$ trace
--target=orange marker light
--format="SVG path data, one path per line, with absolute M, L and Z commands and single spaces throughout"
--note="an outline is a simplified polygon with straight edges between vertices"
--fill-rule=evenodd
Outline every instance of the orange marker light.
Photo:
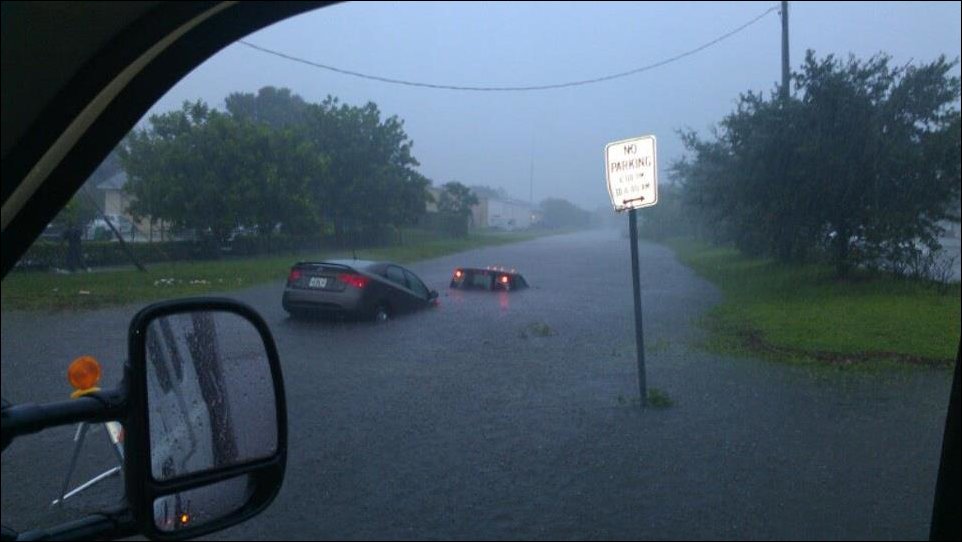
M 91 356 L 82 356 L 75 359 L 68 367 L 68 379 L 70 383 L 76 390 L 81 391 L 94 388 L 98 382 L 101 376 L 101 371 L 99 363 Z
M 189 523 L 190 519 L 189 515 L 187 513 L 183 513 L 180 517 L 180 524 L 185 525 Z

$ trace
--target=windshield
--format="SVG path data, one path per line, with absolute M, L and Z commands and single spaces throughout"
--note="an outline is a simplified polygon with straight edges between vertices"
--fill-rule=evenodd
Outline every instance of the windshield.
M 130 318 L 151 301 L 221 294 L 242 301 L 263 315 L 277 343 L 287 395 L 289 448 L 284 488 L 268 511 L 217 536 L 256 539 L 514 539 L 927 538 L 960 326 L 960 7 L 958 3 L 789 3 L 666 3 L 343 3 L 300 15 L 245 37 L 207 60 L 158 101 L 117 145 L 2 282 L 2 394 L 5 401 L 42 403 L 69 399 L 66 365 L 83 355 L 100 361 L 104 389 L 121 382 Z M 78 517 L 118 502 L 124 487 L 110 427 L 101 424 L 85 432 L 66 426 L 17 440 L 2 455 L 3 522 L 20 530 Z M 259 426 L 243 413 L 259 409 L 241 389 L 226 388 L 239 443 Z

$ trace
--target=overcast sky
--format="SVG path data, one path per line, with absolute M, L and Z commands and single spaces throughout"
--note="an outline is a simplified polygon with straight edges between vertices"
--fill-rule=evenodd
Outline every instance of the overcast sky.
M 360 79 L 305 66 L 234 43 L 186 77 L 152 109 L 152 113 L 178 108 L 183 100 L 201 99 L 220 109 L 231 91 L 255 92 L 263 86 L 287 87 L 309 101 L 319 101 L 329 94 L 356 106 L 373 100 L 384 114 L 402 117 L 422 173 L 439 185 L 450 180 L 505 188 L 513 197 L 528 200 L 531 163 L 534 169 L 533 196 L 536 202 L 548 197 L 564 197 L 586 208 L 609 204 L 604 182 L 603 148 L 607 142 L 650 133 L 657 137 L 660 182 L 669 181 L 668 165 L 684 153 L 675 131 L 688 126 L 703 133 L 732 109 L 740 91 L 770 91 L 780 76 L 780 19 L 774 11 L 745 30 L 692 56 L 636 75 L 588 86 L 533 92 L 465 92 L 406 87 Z M 451 3 L 364 2 L 335 5 L 287 20 L 245 38 L 254 44 L 336 67 L 397 79 L 465 86 L 508 86 L 548 84 L 601 77 L 657 62 L 701 46 L 755 18 L 776 3 L 729 2 Z M 960 4 L 911 2 L 790 3 L 790 59 L 795 70 L 807 50 L 865 57 L 885 51 L 898 63 L 932 61 L 941 53 L 953 58 L 960 56 Z

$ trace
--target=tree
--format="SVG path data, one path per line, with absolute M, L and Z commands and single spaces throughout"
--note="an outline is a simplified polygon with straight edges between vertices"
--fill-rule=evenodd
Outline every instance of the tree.
M 715 240 L 732 242 L 745 253 L 756 255 L 774 255 L 784 261 L 803 260 L 815 241 L 811 231 L 819 221 L 811 204 L 818 202 L 806 192 L 814 188 L 805 178 L 806 170 L 798 166 L 798 150 L 803 133 L 798 128 L 799 103 L 795 101 L 781 101 L 775 95 L 768 101 L 762 95 L 749 92 L 741 96 L 736 110 L 721 122 L 721 129 L 713 133 L 715 140 L 702 141 L 691 131 L 682 133 L 683 144 L 698 157 L 693 161 L 682 160 L 672 165 L 672 172 L 684 188 L 684 199 L 687 206 L 695 206 Z
M 331 181 L 326 177 L 328 157 L 311 144 L 306 134 L 305 118 L 310 104 L 289 89 L 266 86 L 258 90 L 257 94 L 247 93 L 233 93 L 225 99 L 227 113 L 235 120 L 257 125 L 261 131 L 262 141 L 268 148 L 265 188 L 269 193 L 258 208 L 259 233 L 264 233 L 274 220 L 273 211 L 278 210 L 285 216 L 280 222 L 284 230 L 293 233 L 306 233 L 319 230 L 320 216 L 314 201 L 310 197 L 311 191 L 321 194 Z M 283 192 L 291 189 L 290 183 L 296 184 L 295 191 L 288 193 Z
M 466 186 L 455 180 L 442 185 L 437 203 L 438 211 L 436 218 L 439 229 L 454 237 L 467 237 L 469 228 L 469 218 L 472 212 L 471 206 L 479 204 L 477 196 Z
M 98 209 L 91 201 L 89 195 L 83 192 L 89 190 L 89 181 L 74 195 L 66 205 L 50 223 L 59 228 L 76 228 L 82 230 L 99 215 Z
M 356 108 L 329 97 L 319 104 L 309 104 L 288 90 L 264 87 L 256 95 L 235 93 L 227 98 L 227 112 L 212 110 L 201 102 L 185 103 L 181 110 L 150 117 L 150 127 L 130 133 L 119 152 L 130 179 L 127 189 L 137 199 L 130 209 L 138 216 L 168 221 L 179 227 L 192 229 L 223 243 L 238 226 L 253 228 L 259 235 L 270 235 L 278 229 L 294 232 L 322 231 L 326 223 L 332 224 L 337 240 L 342 241 L 345 228 L 357 232 L 379 232 L 386 227 L 413 224 L 425 211 L 430 182 L 414 170 L 418 163 L 411 153 L 412 143 L 404 131 L 402 121 L 394 115 L 383 120 L 375 103 Z
M 304 125 L 304 117 L 308 108 L 308 103 L 289 89 L 267 86 L 260 89 L 256 95 L 251 93 L 232 93 L 225 100 L 226 110 L 234 118 L 260 124 L 265 124 L 275 129 L 292 128 Z
M 440 213 L 463 217 L 468 217 L 471 213 L 471 206 L 476 205 L 480 202 L 477 197 L 468 187 L 457 181 L 452 181 L 443 185 L 440 194 L 438 204 L 438 210 Z
M 638 211 L 638 234 L 646 238 L 660 241 L 670 237 L 683 236 L 689 236 L 695 234 L 694 224 L 691 218 L 691 208 L 684 203 L 681 187 L 670 183 L 663 183 L 658 188 L 658 204 Z M 603 217 L 613 218 L 614 214 L 610 206 L 602 209 Z M 619 222 L 623 225 L 627 221 L 627 217 L 621 215 Z
M 591 221 L 591 214 L 587 211 L 579 207 L 564 199 L 556 198 L 550 198 L 541 202 L 541 207 L 544 217 L 542 222 L 545 227 L 553 229 L 562 228 L 583 228 L 589 226 Z
M 311 179 L 324 173 L 325 162 L 308 141 L 291 130 L 273 130 L 265 124 L 258 124 L 207 108 L 202 102 L 184 104 L 182 110 L 151 117 L 149 128 L 133 131 L 119 151 L 129 178 L 126 188 L 135 198 L 130 210 L 137 216 L 166 220 L 180 227 L 192 229 L 220 243 L 226 242 L 232 232 L 240 226 L 250 227 L 262 235 L 270 235 L 276 228 L 307 224 L 316 216 L 308 192 Z
M 311 104 L 306 115 L 305 133 L 314 146 L 329 159 L 329 181 L 315 186 L 312 193 L 320 213 L 332 222 L 337 238 L 341 240 L 345 228 L 373 230 L 385 225 L 410 223 L 425 212 L 425 203 L 429 196 L 425 179 L 414 171 L 418 163 L 411 153 L 413 143 L 404 131 L 403 121 L 394 115 L 382 120 L 378 107 L 372 102 L 360 107 L 342 104 L 335 98 L 329 96 L 321 104 Z
M 941 222 L 958 216 L 951 203 L 959 198 L 959 79 L 948 74 L 958 64 L 941 58 L 921 66 L 891 67 L 889 57 L 880 54 L 863 62 L 852 57 L 843 62 L 830 55 L 820 60 L 809 50 L 800 72 L 793 74 L 797 95 L 787 100 L 750 93 L 741 96 L 736 111 L 725 117 L 711 140 L 701 140 L 692 132 L 683 133 L 683 142 L 694 157 L 677 162 L 671 169 L 683 181 L 686 203 L 695 206 L 719 240 L 734 242 L 742 251 L 773 256 L 784 261 L 810 260 L 824 253 L 841 278 L 857 265 L 889 267 L 937 247 Z
M 412 225 L 416 223 L 420 217 L 424 215 L 427 203 L 433 199 L 427 189 L 432 185 L 430 180 L 414 170 L 406 169 L 396 194 L 395 203 L 391 208 L 391 212 L 387 217 L 390 222 L 398 226 Z

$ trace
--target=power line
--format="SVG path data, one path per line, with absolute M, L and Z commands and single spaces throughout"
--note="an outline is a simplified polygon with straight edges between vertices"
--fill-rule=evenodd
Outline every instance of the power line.
M 294 56 L 278 51 L 259 46 L 244 40 L 238 42 L 253 49 L 282 58 L 314 67 L 350 76 L 387 83 L 415 87 L 461 91 L 492 91 L 496 92 L 549 90 L 586 85 L 603 82 L 625 77 L 647 71 L 682 59 L 697 53 L 722 41 L 742 31 L 760 20 L 767 15 L 778 10 L 778 6 L 774 6 L 742 25 L 694 49 L 654 63 L 627 71 L 596 78 L 555 84 L 523 86 L 466 86 L 428 83 L 391 78 L 363 73 L 344 69 Z

